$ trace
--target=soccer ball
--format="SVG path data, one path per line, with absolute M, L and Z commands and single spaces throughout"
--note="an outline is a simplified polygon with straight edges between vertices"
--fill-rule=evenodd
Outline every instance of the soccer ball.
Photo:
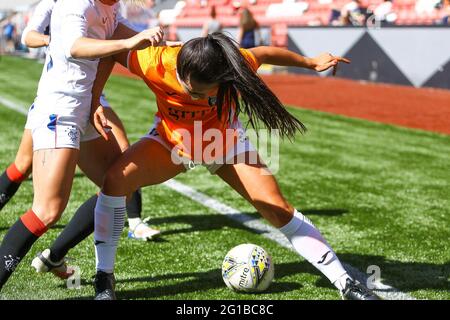
M 251 292 L 260 292 L 266 290 L 269 286 L 274 276 L 274 266 L 270 255 L 260 246 L 253 244 L 241 244 L 231 249 L 227 254 L 222 264 L 222 276 L 224 281 L 228 288 L 236 291 Z

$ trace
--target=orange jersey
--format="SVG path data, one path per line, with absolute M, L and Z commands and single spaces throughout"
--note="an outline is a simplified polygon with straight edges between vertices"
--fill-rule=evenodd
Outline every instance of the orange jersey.
M 189 144 L 180 136 L 179 131 L 189 131 L 191 137 L 198 140 L 198 136 L 194 132 L 194 128 L 197 132 L 201 124 L 202 133 L 209 129 L 219 129 L 225 138 L 225 131 L 236 118 L 233 105 L 223 105 L 221 118 L 219 120 L 214 96 L 206 99 L 193 100 L 183 89 L 177 78 L 176 68 L 177 62 L 177 55 L 182 47 L 163 47 L 151 47 L 141 50 L 130 52 L 128 63 L 129 70 L 142 78 L 150 89 L 155 93 L 158 110 L 156 116 L 161 120 L 157 124 L 156 128 L 161 137 L 180 150 L 178 154 L 192 158 L 194 146 L 199 144 L 192 139 Z M 256 73 L 259 63 L 249 50 L 241 49 L 242 54 Z M 201 149 L 205 148 L 205 142 L 201 141 Z M 226 150 L 230 146 L 225 145 Z

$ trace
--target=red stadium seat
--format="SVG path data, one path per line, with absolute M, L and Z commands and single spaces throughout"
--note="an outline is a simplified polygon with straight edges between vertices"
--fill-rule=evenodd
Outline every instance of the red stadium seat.
M 331 10 L 333 6 L 341 7 L 351 0 L 335 0 L 328 4 L 322 4 L 317 0 L 301 0 L 308 3 L 309 7 L 302 15 L 286 17 L 266 17 L 267 8 L 271 4 L 284 2 L 281 0 L 258 0 L 254 1 L 246 0 L 240 0 L 240 8 L 248 7 L 255 17 L 255 18 L 261 26 L 271 26 L 275 24 L 283 23 L 294 26 L 319 25 L 328 25 Z M 208 6 L 204 7 L 199 6 L 201 1 L 187 0 L 187 5 L 179 16 L 176 23 L 177 26 L 185 25 L 190 27 L 203 25 L 203 22 L 209 17 L 211 5 L 216 6 L 216 10 L 217 18 L 222 22 L 225 27 L 234 27 L 238 25 L 239 18 L 238 9 L 233 6 L 234 0 L 208 0 Z M 397 19 L 395 23 L 398 25 L 418 25 L 422 24 L 427 25 L 432 24 L 442 19 L 442 12 L 436 10 L 433 14 L 421 15 L 419 17 L 415 11 L 416 0 L 395 0 L 393 3 L 393 9 L 397 14 Z M 362 0 L 362 5 L 372 10 L 385 0 Z
M 273 23 L 271 27 L 271 44 L 272 46 L 281 47 L 287 48 L 288 44 L 288 27 L 286 23 Z
M 209 0 L 208 3 L 209 6 L 214 6 L 212 5 L 219 6 L 225 6 L 229 4 L 230 2 L 230 0 Z

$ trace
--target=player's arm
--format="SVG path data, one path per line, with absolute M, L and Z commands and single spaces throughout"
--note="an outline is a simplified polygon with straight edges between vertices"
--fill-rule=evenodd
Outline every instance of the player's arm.
M 50 39 L 49 35 L 46 35 L 35 30 L 28 30 L 22 39 L 22 43 L 26 45 L 27 47 L 32 48 L 37 48 L 50 45 L 49 44 Z
M 96 78 L 93 85 L 92 91 L 91 114 L 91 121 L 97 131 L 108 141 L 108 136 L 105 129 L 109 128 L 107 119 L 104 113 L 103 107 L 100 102 L 100 98 L 103 91 L 105 85 L 113 69 L 115 62 L 113 57 L 106 57 L 101 59 L 98 66 Z
M 91 121 L 97 131 L 108 141 L 108 136 L 105 129 L 110 127 L 108 125 L 108 120 L 104 112 L 104 108 L 101 104 L 100 99 L 106 83 L 113 69 L 115 62 L 114 57 L 111 56 L 100 59 L 97 69 L 96 79 L 95 79 L 92 90 L 91 113 Z M 112 37 L 113 40 L 117 40 L 134 37 L 137 33 L 127 22 L 121 15 L 118 18 L 119 22 Z M 129 53 L 126 50 L 124 54 Z
M 44 34 L 45 30 L 49 25 L 52 11 L 53 10 L 54 2 L 50 0 L 43 0 L 37 5 L 29 22 L 23 32 L 21 38 L 21 42 L 28 47 L 33 48 L 37 48 L 49 45 L 50 37 Z
M 100 60 L 97 70 L 96 78 L 93 85 L 92 92 L 92 106 L 100 104 L 100 98 L 105 86 L 105 85 L 111 74 L 115 63 L 113 57 L 105 57 Z
M 324 71 L 332 67 L 334 68 L 333 74 L 335 74 L 336 68 L 339 62 L 350 63 L 348 59 L 341 57 L 334 56 L 329 53 L 325 53 L 313 58 L 308 58 L 288 50 L 282 48 L 263 46 L 250 49 L 257 61 L 261 64 L 268 64 L 284 66 L 291 66 L 305 68 L 317 71 L 319 72 Z
M 104 40 L 89 38 L 88 36 L 89 20 L 92 15 L 95 14 L 90 6 L 80 6 L 75 2 L 68 2 L 64 18 L 65 22 L 62 27 L 61 33 L 67 35 L 64 41 L 64 47 L 65 55 L 70 58 L 81 59 L 91 59 L 102 58 L 122 52 L 134 49 L 142 49 L 152 45 L 157 45 L 162 41 L 164 33 L 162 29 L 158 27 L 145 30 L 136 34 L 130 35 L 131 29 L 123 27 L 123 24 L 119 24 L 115 27 L 125 31 L 122 37 L 116 37 L 110 40 Z
M 129 50 L 125 50 L 110 56 L 101 58 L 97 70 L 96 78 L 93 85 L 92 91 L 91 114 L 91 121 L 98 132 L 106 139 L 108 139 L 105 130 L 108 126 L 108 121 L 103 111 L 103 107 L 100 103 L 100 98 L 106 83 L 111 74 L 116 61 L 125 66 L 126 67 Z M 120 21 L 110 41 L 118 40 L 126 38 L 130 38 L 135 36 L 139 33 L 130 28 L 131 27 L 121 21 Z
M 105 57 L 126 51 L 139 49 L 143 49 L 149 46 L 156 46 L 163 40 L 163 30 L 159 27 L 145 30 L 127 39 L 99 40 L 86 37 L 81 37 L 75 40 L 70 50 L 70 54 L 73 58 L 82 59 L 92 59 Z

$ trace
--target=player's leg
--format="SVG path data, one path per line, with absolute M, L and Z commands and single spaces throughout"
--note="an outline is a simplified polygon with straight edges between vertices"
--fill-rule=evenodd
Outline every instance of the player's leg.
M 123 226 L 125 211 L 126 196 L 138 188 L 161 183 L 186 170 L 183 165 L 173 163 L 168 149 L 156 140 L 144 138 L 134 144 L 109 168 L 104 180 L 104 184 L 95 209 L 95 230 L 94 234 L 96 251 L 96 260 L 97 273 L 95 281 L 96 299 L 114 299 L 114 280 L 113 273 L 117 246 Z
M 97 199 L 97 194 L 92 196 L 79 207 L 70 221 L 48 249 L 44 250 L 35 257 L 31 263 L 38 273 L 50 271 L 60 278 L 65 279 L 69 277 L 74 271 L 66 265 L 64 259 L 69 250 L 70 250 L 87 237 L 94 231 L 94 210 Z M 78 160 L 78 165 L 90 180 L 100 187 L 103 182 L 104 175 L 107 169 L 122 152 L 121 148 L 113 135 L 110 131 L 108 142 L 99 136 L 92 127 L 88 127 L 83 138 L 85 141 L 81 142 Z
M 31 131 L 25 128 L 15 160 L 12 164 L 10 164 L 0 177 L 0 211 L 18 190 L 23 180 L 27 178 L 31 172 L 32 166 L 32 159 L 33 155 Z
M 347 298 L 371 299 L 376 297 L 366 289 L 357 287 L 340 262 L 334 251 L 311 221 L 296 209 L 284 198 L 274 177 L 265 166 L 258 155 L 255 164 L 240 163 L 223 165 L 216 173 L 227 183 L 253 205 L 262 216 L 281 231 L 289 240 L 297 252 L 327 277 L 340 291 Z M 246 159 L 252 159 L 248 153 Z
M 87 237 L 94 231 L 94 210 L 98 195 L 95 194 L 81 205 L 77 210 L 72 218 L 50 247 L 44 250 L 33 259 L 32 264 L 36 271 L 41 273 L 50 271 L 58 277 L 64 279 L 69 278 L 73 271 L 65 262 L 64 258 L 70 250 Z M 124 133 L 123 126 L 116 116 L 110 123 L 112 129 L 109 135 L 109 140 L 107 141 L 100 136 L 91 125 L 87 127 L 81 143 L 78 165 L 90 180 L 100 187 L 103 183 L 104 175 L 109 166 L 128 148 L 128 141 Z M 150 230 L 154 233 L 159 233 L 159 230 Z M 106 112 L 111 109 L 105 107 Z
M 142 219 L 142 201 L 141 190 L 137 189 L 127 201 L 127 213 L 129 229 L 128 238 L 133 239 L 146 241 L 155 239 L 161 234 L 160 230 L 153 228 L 144 221 Z M 123 123 L 112 108 L 109 107 L 104 109 L 105 114 L 108 119 L 108 123 L 111 127 L 113 134 L 116 140 L 123 153 L 128 148 L 130 144 L 128 139 L 126 133 Z
M 67 204 L 71 189 L 74 173 L 79 152 L 77 149 L 61 148 L 59 149 L 41 149 L 34 152 L 33 161 L 33 178 L 34 196 L 32 208 L 19 218 L 12 226 L 4 237 L 0 247 L 0 288 L 3 286 L 18 264 L 27 253 L 35 241 L 52 225 L 59 219 Z

